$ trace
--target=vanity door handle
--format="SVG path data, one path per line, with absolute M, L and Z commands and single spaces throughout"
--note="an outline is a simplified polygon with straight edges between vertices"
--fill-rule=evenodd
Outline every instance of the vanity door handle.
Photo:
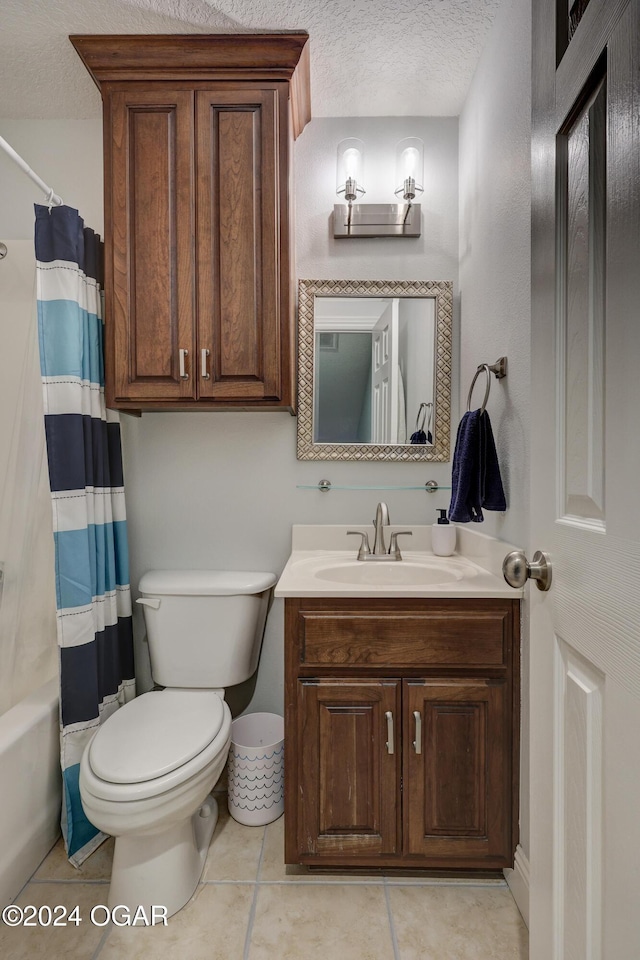
M 201 351 L 201 377 L 206 380 L 210 379 L 210 375 L 207 370 L 207 360 L 210 355 L 210 351 L 204 347 Z
M 420 711 L 414 711 L 413 714 L 415 722 L 415 738 L 413 742 L 413 746 L 416 754 L 422 754 L 422 732 L 421 728 L 422 720 Z
M 179 349 L 179 373 L 180 379 L 186 380 L 189 379 L 189 375 L 186 371 L 186 358 L 190 352 L 185 349 Z
M 394 733 L 393 716 L 392 711 L 386 711 L 385 715 L 387 723 L 387 738 L 386 747 L 389 754 L 394 754 Z

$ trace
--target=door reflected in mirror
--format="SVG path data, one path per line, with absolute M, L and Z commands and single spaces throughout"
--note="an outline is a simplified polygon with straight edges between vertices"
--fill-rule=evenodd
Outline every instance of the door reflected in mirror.
M 435 302 L 434 298 L 378 297 L 316 297 L 314 311 L 314 364 L 313 439 L 315 443 L 357 443 L 382 445 L 432 443 L 435 367 Z
M 449 461 L 450 428 L 452 283 L 448 281 L 381 281 L 303 280 L 299 281 L 298 458 L 305 460 L 390 460 L 411 462 L 417 460 Z

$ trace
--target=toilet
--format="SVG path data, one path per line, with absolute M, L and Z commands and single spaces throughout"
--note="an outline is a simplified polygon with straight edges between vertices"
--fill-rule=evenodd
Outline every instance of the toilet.
M 170 917 L 190 899 L 200 879 L 218 816 L 217 803 L 211 792 L 226 763 L 231 739 L 231 713 L 224 699 L 225 688 L 248 679 L 257 668 L 271 590 L 277 579 L 272 573 L 255 572 L 163 570 L 146 572 L 140 582 L 138 603 L 143 606 L 154 682 L 165 689 L 145 693 L 121 707 L 101 725 L 83 753 L 80 768 L 80 794 L 86 816 L 99 830 L 116 838 L 108 903 L 110 908 L 121 904 L 130 908 L 163 906 Z

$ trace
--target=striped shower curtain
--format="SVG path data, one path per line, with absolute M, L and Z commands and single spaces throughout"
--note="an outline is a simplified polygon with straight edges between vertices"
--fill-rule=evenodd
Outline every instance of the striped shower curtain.
M 72 208 L 36 206 L 35 240 L 37 269 L 38 324 L 47 449 L 53 518 L 60 680 L 61 761 L 63 780 L 62 828 L 69 859 L 77 866 L 105 839 L 84 816 L 79 793 L 79 767 L 83 750 L 102 721 L 135 693 L 127 539 L 119 423 L 117 414 L 106 410 L 104 396 L 102 281 L 102 243 Z

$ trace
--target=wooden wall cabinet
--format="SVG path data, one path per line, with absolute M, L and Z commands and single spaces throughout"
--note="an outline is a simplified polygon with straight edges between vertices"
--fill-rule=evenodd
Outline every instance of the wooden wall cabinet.
M 458 870 L 495 870 L 512 865 L 517 840 L 519 744 L 519 602 L 510 600 L 371 600 L 286 598 L 285 862 L 320 866 L 395 867 Z
M 102 92 L 104 115 L 105 175 L 105 368 L 107 405 L 125 410 L 294 408 L 295 368 L 293 238 L 290 196 L 292 142 L 310 118 L 307 34 L 167 36 L 71 37 L 72 42 Z

